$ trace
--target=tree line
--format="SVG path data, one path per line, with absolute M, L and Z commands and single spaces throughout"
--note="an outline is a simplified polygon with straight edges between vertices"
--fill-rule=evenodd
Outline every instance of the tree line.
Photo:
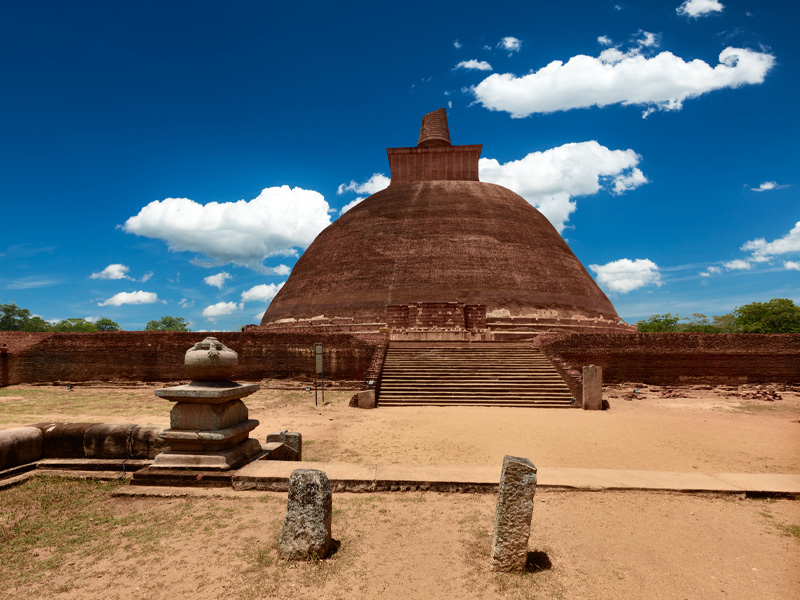
M 792 300 L 779 298 L 763 302 L 755 302 L 735 308 L 733 312 L 723 315 L 709 317 L 699 313 L 694 313 L 688 316 L 682 316 L 670 313 L 653 315 L 637 323 L 638 332 L 687 332 L 710 333 L 800 333 L 800 309 Z
M 28 309 L 20 308 L 15 303 L 9 304 L 0 304 L 0 331 L 51 332 L 95 332 L 122 331 L 121 327 L 111 319 L 105 318 L 92 322 L 82 318 L 68 318 L 55 323 L 51 323 L 36 315 L 32 315 Z M 164 316 L 157 320 L 150 320 L 145 327 L 144 331 L 190 331 L 188 321 L 181 317 Z

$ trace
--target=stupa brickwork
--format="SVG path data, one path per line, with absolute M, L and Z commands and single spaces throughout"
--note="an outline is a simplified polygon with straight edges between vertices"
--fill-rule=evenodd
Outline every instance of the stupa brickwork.
M 444 108 L 424 116 L 417 147 L 387 149 L 391 173 L 391 186 L 361 201 L 321 233 L 297 262 L 290 277 L 266 311 L 260 326 L 270 329 L 309 327 L 370 331 L 386 325 L 389 306 L 451 304 L 485 308 L 487 339 L 498 339 L 528 325 L 528 330 L 625 331 L 632 329 L 619 318 L 613 306 L 549 221 L 523 198 L 505 187 L 478 181 L 480 145 L 452 146 Z

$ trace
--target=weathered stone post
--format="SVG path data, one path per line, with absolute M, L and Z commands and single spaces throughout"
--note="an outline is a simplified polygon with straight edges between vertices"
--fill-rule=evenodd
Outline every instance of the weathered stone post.
M 583 410 L 602 410 L 602 367 L 594 365 L 588 365 L 583 367 L 582 379 L 583 391 Z
M 312 469 L 295 469 L 290 476 L 289 485 L 287 511 L 280 536 L 279 551 L 281 557 L 290 560 L 322 559 L 326 557 L 332 545 L 331 525 L 332 517 L 332 492 L 326 473 Z
M 504 457 L 496 507 L 492 553 L 492 571 L 524 571 L 527 560 L 527 551 L 530 532 L 537 475 L 537 469 L 529 459 L 510 456 Z

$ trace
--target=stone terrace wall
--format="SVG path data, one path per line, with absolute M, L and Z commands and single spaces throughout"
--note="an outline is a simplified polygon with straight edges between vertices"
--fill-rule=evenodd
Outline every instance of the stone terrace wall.
M 239 354 L 239 366 L 235 376 L 236 380 L 253 381 L 268 378 L 313 377 L 312 347 L 315 342 L 323 342 L 325 377 L 332 380 L 363 380 L 371 364 L 374 352 L 385 338 L 379 334 L 305 334 L 250 331 L 244 332 L 130 332 L 19 334 L 15 332 L 0 332 L 0 346 L 7 344 L 3 385 L 44 382 L 121 381 L 178 381 L 187 379 L 183 369 L 184 354 L 192 345 L 208 336 L 214 336 Z
M 539 336 L 534 343 L 553 361 L 561 363 L 564 370 L 578 372 L 586 365 L 593 364 L 602 366 L 604 383 L 630 381 L 667 385 L 695 382 L 719 383 L 770 382 L 800 383 L 800 334 L 711 334 L 677 333 L 577 334 L 548 334 Z

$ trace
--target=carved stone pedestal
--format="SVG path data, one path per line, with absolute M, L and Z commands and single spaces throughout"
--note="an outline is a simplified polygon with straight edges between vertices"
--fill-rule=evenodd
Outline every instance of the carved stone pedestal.
M 237 354 L 210 336 L 195 346 L 186 353 L 187 372 L 196 379 L 189 384 L 156 390 L 156 395 L 176 403 L 170 414 L 171 419 L 170 428 L 160 433 L 160 437 L 170 446 L 169 450 L 156 456 L 151 468 L 211 470 L 226 470 L 235 468 L 259 456 L 263 450 L 256 439 L 249 438 L 249 433 L 259 425 L 259 421 L 249 419 L 247 408 L 241 399 L 259 390 L 259 384 L 240 384 L 224 379 L 231 376 L 237 365 L 238 359 Z M 204 381 L 203 376 L 220 377 L 224 380 Z

